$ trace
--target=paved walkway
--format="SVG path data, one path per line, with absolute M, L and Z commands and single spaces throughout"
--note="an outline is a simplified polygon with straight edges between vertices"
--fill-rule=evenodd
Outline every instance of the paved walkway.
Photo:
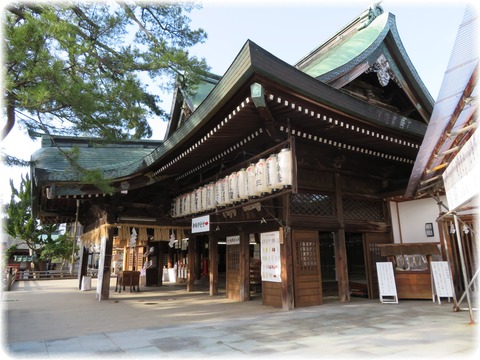
M 286 311 L 261 304 L 261 297 L 245 303 L 229 301 L 223 294 L 212 297 L 202 292 L 187 293 L 183 286 L 169 285 L 159 288 L 142 288 L 139 293 L 115 293 L 112 281 L 109 301 L 95 301 L 95 290 L 79 291 L 76 279 L 18 282 L 13 291 L 2 293 L 3 352 L 9 358 L 125 358 L 129 359 L 150 358 L 287 358 L 383 358 L 390 359 L 449 358 L 462 359 L 473 358 L 477 355 L 478 337 L 478 325 L 470 325 L 467 311 L 453 312 L 451 303 L 443 301 L 441 305 L 428 300 L 401 300 L 399 304 L 382 304 L 377 300 L 353 298 L 350 303 L 342 304 L 333 298 L 327 299 L 324 305 Z M 91 286 L 97 286 L 94 279 Z

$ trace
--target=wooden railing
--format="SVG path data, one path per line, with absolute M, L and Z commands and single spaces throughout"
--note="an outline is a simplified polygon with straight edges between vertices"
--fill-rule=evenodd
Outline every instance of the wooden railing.
M 17 281 L 26 280 L 36 280 L 60 278 L 77 278 L 77 273 L 70 274 L 70 270 L 56 270 L 38 271 L 28 270 L 22 271 L 18 270 L 15 277 Z

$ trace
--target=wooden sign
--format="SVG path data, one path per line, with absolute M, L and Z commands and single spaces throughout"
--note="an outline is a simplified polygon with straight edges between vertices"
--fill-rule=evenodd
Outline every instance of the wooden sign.
M 398 297 L 396 287 L 394 274 L 393 270 L 393 266 L 391 262 L 378 262 L 376 263 L 379 288 L 379 295 L 381 303 L 398 303 Z
M 226 245 L 239 245 L 240 243 L 240 235 L 236 235 L 234 236 L 230 236 L 226 237 Z
M 452 278 L 448 262 L 444 261 L 432 261 L 431 264 L 432 286 L 433 301 L 435 301 L 435 296 L 437 296 L 439 304 L 441 303 L 440 298 L 445 297 L 449 298 L 453 297 L 453 293 Z

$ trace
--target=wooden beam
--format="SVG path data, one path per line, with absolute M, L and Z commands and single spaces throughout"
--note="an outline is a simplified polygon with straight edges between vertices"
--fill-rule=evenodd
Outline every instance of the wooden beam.
M 247 233 L 243 230 L 239 228 L 240 238 L 240 297 L 240 301 L 250 301 L 250 268 L 249 245 L 249 238 Z
M 209 291 L 211 296 L 218 295 L 218 240 L 214 234 L 210 233 L 209 236 L 209 247 L 208 251 L 209 257 Z
M 291 310 L 295 308 L 294 295 L 293 257 L 292 240 L 292 235 L 290 225 L 290 195 L 286 194 L 281 198 L 284 205 L 283 208 L 283 217 L 285 220 L 286 226 L 280 229 L 280 237 L 281 273 L 282 309 L 287 310 Z
M 195 261 L 196 255 L 195 257 L 196 247 L 196 237 L 192 235 L 189 239 L 188 242 L 188 252 L 187 257 L 188 261 L 187 268 L 187 292 L 191 292 L 194 291 L 195 271 Z
M 338 283 L 339 302 L 349 302 L 350 300 L 349 282 L 347 256 L 346 249 L 345 228 L 345 224 L 343 211 L 342 190 L 342 180 L 341 175 L 335 174 L 336 201 L 337 215 L 341 227 L 336 232 L 336 237 L 334 242 L 335 252 L 335 262 L 337 271 Z
M 348 265 L 347 260 L 346 247 L 345 230 L 342 228 L 337 231 L 337 235 L 334 242 L 335 250 L 335 262 L 337 270 L 338 284 L 338 288 L 339 298 L 340 302 L 349 302 L 350 300 L 349 282 L 348 271 Z

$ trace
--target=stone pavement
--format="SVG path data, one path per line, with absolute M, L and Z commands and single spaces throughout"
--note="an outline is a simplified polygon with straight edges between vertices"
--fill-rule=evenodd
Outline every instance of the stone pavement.
M 261 304 L 261 297 L 255 297 L 249 302 L 234 302 L 225 298 L 225 293 L 212 297 L 203 291 L 186 292 L 185 287 L 173 284 L 154 288 L 141 287 L 140 292 L 114 292 L 115 284 L 111 283 L 110 299 L 102 302 L 95 300 L 95 278 L 90 291 L 78 291 L 78 280 L 51 280 L 18 282 L 12 291 L 2 293 L 3 353 L 8 357 L 17 359 L 36 358 L 124 358 L 128 359 L 151 358 L 324 358 L 366 358 L 407 359 L 478 358 L 478 325 L 471 325 L 467 311 L 452 312 L 452 303 L 443 300 L 441 305 L 428 300 L 400 300 L 399 304 L 383 304 L 378 300 L 352 298 L 351 303 L 341 304 L 334 298 L 327 298 L 324 305 L 286 311 Z

